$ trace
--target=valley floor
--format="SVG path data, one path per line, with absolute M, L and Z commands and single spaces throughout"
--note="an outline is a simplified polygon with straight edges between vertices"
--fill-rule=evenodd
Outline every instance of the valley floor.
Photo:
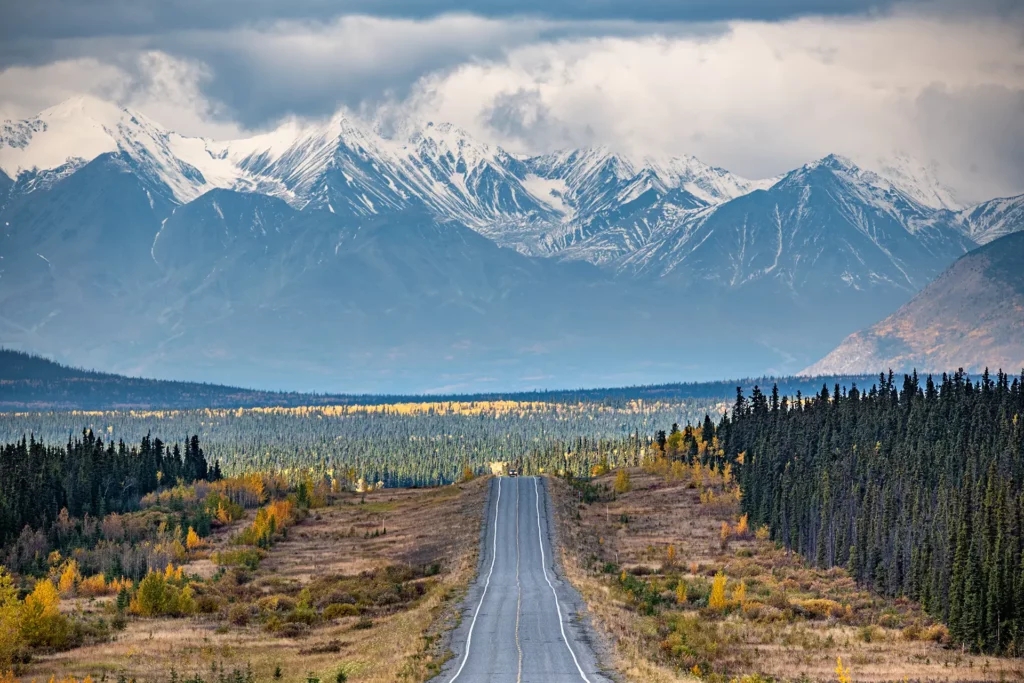
M 341 670 L 349 681 L 385 682 L 425 680 L 437 672 L 448 656 L 443 636 L 457 619 L 457 604 L 475 570 L 487 481 L 477 480 L 462 485 L 420 489 L 386 489 L 364 494 L 346 494 L 326 507 L 316 509 L 273 547 L 254 572 L 232 569 L 218 579 L 219 590 L 231 595 L 229 609 L 189 618 L 132 618 L 114 640 L 37 658 L 23 672 L 22 681 L 91 676 L 93 680 L 172 681 L 172 669 L 179 681 L 201 676 L 204 681 L 233 680 L 233 672 L 251 672 L 254 681 L 305 681 L 312 678 L 333 683 Z M 216 571 L 209 559 L 199 559 L 184 568 L 185 573 L 210 578 Z M 317 603 L 333 603 L 340 593 L 352 596 L 352 609 L 317 612 Z M 228 539 L 243 521 L 218 532 L 212 539 L 212 551 L 229 548 Z M 103 598 L 70 601 L 71 610 L 101 611 Z M 303 600 L 313 606 L 306 624 L 301 617 Z
M 858 588 L 844 569 L 821 570 L 807 567 L 799 556 L 782 550 L 740 520 L 737 501 L 703 475 L 692 476 L 685 468 L 654 472 L 631 468 L 628 491 L 615 494 L 616 472 L 574 487 L 556 479 L 552 485 L 567 576 L 583 595 L 598 630 L 610 643 L 615 665 L 625 680 L 649 683 L 693 679 L 731 681 L 758 674 L 788 681 L 835 681 L 839 657 L 853 681 L 1024 681 L 1023 660 L 972 655 L 943 645 L 948 636 L 944 626 L 930 620 L 920 607 L 904 599 L 891 600 Z M 715 596 L 716 574 L 722 586 Z

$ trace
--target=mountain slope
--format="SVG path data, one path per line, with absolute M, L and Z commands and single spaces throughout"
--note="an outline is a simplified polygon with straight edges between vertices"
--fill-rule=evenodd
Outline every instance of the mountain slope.
M 684 214 L 678 225 L 663 229 L 660 238 L 617 262 L 617 269 L 635 274 L 692 282 L 696 280 L 711 281 L 732 289 L 769 283 L 794 293 L 809 287 L 824 287 L 832 291 L 900 290 L 913 293 L 974 244 L 950 223 L 934 220 L 932 211 L 843 158 L 833 155 L 793 171 L 767 190 L 754 191 L 707 211 Z
M 969 208 L 961 212 L 958 217 L 965 231 L 979 244 L 986 244 L 1005 235 L 1024 229 L 1024 194 L 1013 197 L 993 199 Z
M 909 302 L 880 323 L 850 336 L 832 352 L 802 372 L 809 375 L 854 372 L 873 372 L 885 370 L 942 372 L 963 368 L 971 372 L 1001 368 L 1005 370 L 1024 367 L 1024 233 L 1017 232 L 995 240 L 963 257 Z

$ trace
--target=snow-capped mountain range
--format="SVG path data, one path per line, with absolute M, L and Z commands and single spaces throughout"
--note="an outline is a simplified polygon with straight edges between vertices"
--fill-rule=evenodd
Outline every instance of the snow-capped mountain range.
M 777 359 L 761 369 L 798 369 L 804 351 L 777 351 L 788 333 L 814 328 L 823 315 L 839 325 L 822 339 L 806 341 L 811 355 L 904 302 L 964 252 L 1023 226 L 1024 196 L 962 207 L 926 166 L 900 154 L 862 166 L 833 154 L 773 179 L 751 180 L 688 157 L 633 158 L 599 147 L 524 157 L 481 142 L 451 124 L 428 124 L 399 137 L 383 137 L 372 126 L 344 113 L 318 123 L 287 122 L 274 131 L 239 140 L 215 141 L 178 135 L 136 112 L 84 96 L 59 104 L 26 121 L 9 121 L 0 126 L 0 257 L 0 331 L 3 343 L 54 353 L 77 363 L 106 363 L 106 357 L 82 355 L 49 329 L 73 306 L 98 306 L 111 295 L 126 309 L 154 317 L 157 329 L 122 354 L 138 367 L 151 368 L 156 359 L 194 352 L 186 320 L 197 316 L 220 326 L 228 315 L 279 313 L 335 321 L 354 334 L 348 348 L 357 355 L 376 333 L 374 311 L 404 311 L 426 326 L 454 310 L 474 312 L 457 326 L 459 334 L 476 344 L 482 317 L 500 314 L 517 320 L 523 349 L 557 336 L 556 348 L 569 348 L 559 324 L 566 306 L 581 315 L 599 290 L 645 325 L 667 301 L 728 301 L 751 306 L 752 322 L 785 324 L 759 333 L 756 343 Z M 113 257 L 128 265 L 115 275 L 99 266 Z M 245 334 L 240 358 L 260 357 Z M 327 294 L 343 285 L 351 298 L 342 303 Z M 490 353 L 508 353 L 500 337 L 488 342 Z M 451 335 L 438 334 L 437 348 L 452 345 Z M 832 309 L 838 297 L 846 302 L 842 317 Z M 565 300 L 537 302 L 556 292 Z M 433 319 L 423 306 L 441 311 Z

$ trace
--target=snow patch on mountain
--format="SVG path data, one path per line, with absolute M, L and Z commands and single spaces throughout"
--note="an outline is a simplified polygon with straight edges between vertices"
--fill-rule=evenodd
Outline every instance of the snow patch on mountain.
M 963 207 L 952 190 L 938 179 L 938 169 L 936 163 L 928 164 L 914 158 L 903 152 L 896 152 L 890 156 L 858 159 L 859 166 L 874 173 L 902 193 L 922 205 L 934 209 L 959 210 Z
M 1006 235 L 1024 230 L 1024 194 L 1013 197 L 993 199 L 968 208 L 958 214 L 958 218 L 965 232 L 973 239 L 980 244 L 986 244 Z

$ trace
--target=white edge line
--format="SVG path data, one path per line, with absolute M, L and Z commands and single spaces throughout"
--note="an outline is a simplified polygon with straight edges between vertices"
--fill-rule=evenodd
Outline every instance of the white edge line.
M 543 540 L 540 522 L 538 477 L 534 477 L 535 491 L 535 498 L 537 514 L 537 519 L 538 537 L 540 545 L 542 568 L 546 580 L 553 594 L 559 619 L 559 624 L 563 640 L 570 654 L 583 681 L 590 683 L 582 669 L 574 652 L 567 639 L 561 614 L 560 605 L 555 588 L 549 578 L 546 569 L 546 563 L 543 546 Z
M 475 611 L 467 637 L 467 645 L 462 662 L 459 667 L 454 676 L 450 679 L 450 683 L 453 683 L 458 678 L 466 664 L 470 651 L 473 630 L 480 610 L 488 588 L 493 571 L 496 557 L 496 550 L 498 526 L 498 514 L 500 509 L 501 477 L 498 478 L 498 493 L 495 506 L 494 538 L 492 552 L 492 560 L 490 568 L 480 600 Z

